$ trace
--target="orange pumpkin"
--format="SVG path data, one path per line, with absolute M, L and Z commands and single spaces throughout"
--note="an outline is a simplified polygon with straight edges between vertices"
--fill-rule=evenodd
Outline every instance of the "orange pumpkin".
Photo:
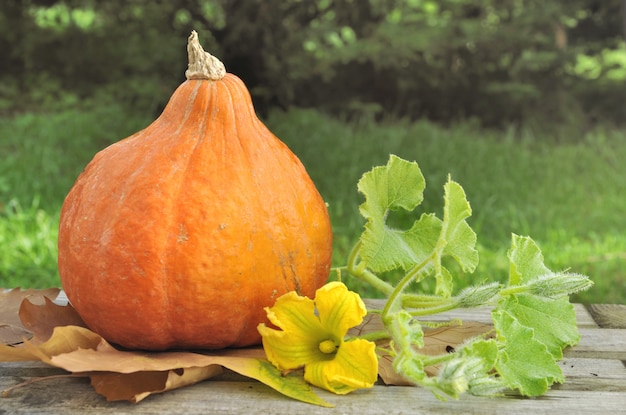
M 63 288 L 75 309 L 90 328 L 112 342 L 128 348 L 158 350 L 175 348 L 212 349 L 252 345 L 261 342 L 256 325 L 266 321 L 264 307 L 272 305 L 277 297 L 291 290 L 310 297 L 328 278 L 331 256 L 331 229 L 326 205 L 298 158 L 256 118 L 249 93 L 241 80 L 225 71 L 220 61 L 203 51 L 193 31 L 188 46 L 190 62 L 186 81 L 178 87 L 161 115 L 147 128 L 100 151 L 81 174 L 65 199 L 61 212 L 58 242 L 58 265 Z

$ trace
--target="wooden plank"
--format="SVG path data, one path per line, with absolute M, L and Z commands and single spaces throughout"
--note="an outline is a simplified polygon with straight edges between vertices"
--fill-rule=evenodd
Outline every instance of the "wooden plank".
M 626 392 L 626 367 L 618 360 L 579 358 L 571 358 L 567 357 L 558 362 L 565 377 L 565 382 L 560 385 L 555 385 L 553 389 L 563 390 L 594 391 L 603 391 Z
M 534 400 L 510 398 L 491 399 L 466 396 L 457 401 L 440 402 L 429 392 L 420 388 L 392 387 L 390 388 L 379 388 L 357 394 L 342 397 L 322 395 L 336 405 L 336 412 L 344 414 L 358 414 L 363 415 L 384 413 L 389 415 L 410 413 L 415 414 L 441 414 L 478 413 L 486 415 L 491 414 L 512 414 L 527 413 L 552 415 L 556 411 L 566 411 L 570 414 L 585 414 L 626 413 L 623 396 L 612 392 L 594 392 L 583 394 L 578 392 L 556 391 L 549 396 Z M 316 408 L 280 397 L 276 397 L 274 392 L 262 385 L 250 383 L 239 386 L 244 395 L 239 399 L 228 399 L 232 385 L 220 384 L 210 392 L 216 398 L 222 394 L 222 399 L 196 401 L 184 399 L 191 404 L 188 413 L 194 410 L 199 413 L 211 413 L 248 414 L 252 413 L 273 414 L 327 414 L 330 410 L 323 408 Z M 191 397 L 194 391 L 190 391 L 185 394 Z M 154 406 L 157 411 L 160 406 Z
M 586 328 L 599 327 L 593 316 L 583 304 L 575 303 L 574 308 L 576 313 L 577 325 L 580 328 Z
M 566 379 L 564 383 L 559 385 L 554 385 L 553 388 L 558 390 L 601 391 L 626 392 L 626 368 L 620 360 L 577 358 L 573 358 L 565 358 L 558 363 Z M 232 371 L 225 370 L 223 374 L 213 379 L 213 381 L 249 381 L 249 379 Z M 384 386 L 383 382 L 379 379 L 378 386 Z
M 626 305 L 614 304 L 593 304 L 588 306 L 588 310 L 600 327 L 607 328 L 619 328 L 626 329 Z
M 361 390 L 346 396 L 338 396 L 322 391 L 318 392 L 323 398 L 336 405 L 334 410 L 313 406 L 289 399 L 257 382 L 205 382 L 192 386 L 150 397 L 138 404 L 122 402 L 108 402 L 93 392 L 86 378 L 55 379 L 53 385 L 43 382 L 32 384 L 26 388 L 15 390 L 10 396 L 0 401 L 2 410 L 12 414 L 42 414 L 63 413 L 67 415 L 100 413 L 104 411 L 133 414 L 249 414 L 253 413 L 306 415 L 335 413 L 364 415 L 373 414 L 455 414 L 463 413 L 506 414 L 532 413 L 536 415 L 565 411 L 568 415 L 583 414 L 626 414 L 626 397 L 621 392 L 605 391 L 563 390 L 554 389 L 541 398 L 527 399 L 514 397 L 486 398 L 463 395 L 459 400 L 439 401 L 428 391 L 415 387 L 387 387 L 379 386 L 369 390 Z M 0 388 L 6 388 L 5 378 L 1 378 Z
M 564 355 L 570 357 L 580 357 L 600 359 L 614 359 L 626 361 L 626 330 L 622 329 L 596 329 L 582 328 L 578 330 L 581 334 L 581 341 L 573 348 L 569 348 L 564 351 Z

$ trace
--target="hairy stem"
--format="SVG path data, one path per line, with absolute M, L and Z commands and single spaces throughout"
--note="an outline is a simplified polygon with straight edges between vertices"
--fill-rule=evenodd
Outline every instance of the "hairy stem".
M 394 287 L 390 284 L 384 281 L 367 269 L 365 263 L 358 261 L 360 248 L 361 248 L 361 242 L 359 241 L 352 250 L 348 258 L 347 270 L 352 275 L 364 281 L 387 296 L 390 296 L 394 291 Z
M 407 273 L 393 290 L 390 295 L 381 314 L 384 323 L 386 323 L 390 314 L 402 308 L 402 296 L 403 292 L 410 282 L 429 265 L 432 257 L 432 254 L 415 266 Z
M 434 307 L 420 308 L 410 311 L 411 316 L 420 316 L 431 315 L 440 313 L 452 310 L 458 307 L 457 301 L 453 298 L 450 298 L 445 301 L 447 302 Z
M 528 287 L 523 285 L 516 285 L 514 286 L 510 286 L 505 288 L 501 290 L 499 294 L 502 296 L 506 296 L 510 295 L 523 293 L 528 292 Z

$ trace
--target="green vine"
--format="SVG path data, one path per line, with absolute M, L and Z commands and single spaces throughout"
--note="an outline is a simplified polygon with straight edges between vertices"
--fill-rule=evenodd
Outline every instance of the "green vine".
M 474 272 L 478 262 L 476 235 L 466 222 L 472 211 L 461 186 L 449 178 L 444 187 L 444 207 L 443 220 L 432 214 L 424 214 L 407 230 L 394 229 L 386 224 L 389 211 L 400 209 L 412 211 L 422 202 L 425 181 L 418 166 L 392 155 L 387 165 L 376 167 L 363 175 L 357 187 L 366 198 L 359 210 L 366 220 L 364 232 L 352 250 L 344 270 L 382 293 L 386 298 L 385 306 L 379 312 L 386 330 L 362 336 L 369 340 L 391 339 L 390 347 L 383 351 L 393 356 L 393 368 L 401 375 L 413 382 L 429 389 L 440 398 L 455 397 L 466 391 L 479 395 L 496 395 L 507 389 L 518 389 L 521 394 L 529 396 L 541 395 L 555 382 L 563 382 L 563 375 L 556 361 L 561 358 L 563 348 L 576 344 L 580 339 L 569 295 L 589 288 L 593 284 L 588 277 L 576 274 L 550 271 L 544 264 L 540 250 L 531 238 L 512 234 L 512 244 L 508 254 L 511 270 L 508 283 L 489 282 L 461 290 L 454 295 L 454 275 L 444 264 L 444 258 L 453 258 L 465 272 Z M 424 327 L 432 324 L 427 321 L 429 316 L 458 308 L 469 308 L 491 304 L 495 336 L 488 338 L 478 336 L 465 343 L 454 352 L 432 357 L 419 351 L 424 345 Z M 428 279 L 435 278 L 435 293 L 408 293 L 408 286 Z M 404 275 L 395 286 L 379 276 L 389 270 L 401 270 Z M 443 365 L 438 376 L 428 376 L 425 368 L 434 365 Z

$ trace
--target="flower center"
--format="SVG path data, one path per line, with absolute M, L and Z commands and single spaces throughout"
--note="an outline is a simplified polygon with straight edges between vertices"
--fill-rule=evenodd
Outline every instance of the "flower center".
M 319 343 L 319 349 L 322 353 L 329 354 L 335 353 L 338 347 L 338 346 L 334 341 L 330 340 L 325 340 Z

